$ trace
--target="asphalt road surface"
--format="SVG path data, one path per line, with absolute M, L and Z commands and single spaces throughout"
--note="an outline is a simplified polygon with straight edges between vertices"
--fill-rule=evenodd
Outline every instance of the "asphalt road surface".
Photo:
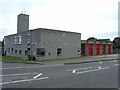
M 118 69 L 119 65 L 117 60 L 111 60 L 113 61 L 96 62 L 79 64 L 67 65 L 60 64 L 52 65 L 45 65 L 33 64 L 15 63 L 2 63 L 2 75 L 0 75 L 0 78 L 2 78 L 2 83 L 0 83 L 1 86 L 2 84 L 2 88 L 118 88 Z

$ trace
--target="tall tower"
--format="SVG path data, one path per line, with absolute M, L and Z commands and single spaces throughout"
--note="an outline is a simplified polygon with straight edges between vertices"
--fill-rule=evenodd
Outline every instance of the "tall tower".
M 19 14 L 17 18 L 17 33 L 24 31 L 30 30 L 29 29 L 29 15 L 25 14 L 21 13 L 23 14 Z

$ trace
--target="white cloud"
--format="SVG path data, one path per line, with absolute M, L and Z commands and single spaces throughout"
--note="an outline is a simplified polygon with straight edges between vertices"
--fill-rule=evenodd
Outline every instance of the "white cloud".
M 62 30 L 79 32 L 82 33 L 82 39 L 86 39 L 89 37 L 99 33 L 103 33 L 116 31 L 117 23 L 117 16 L 118 0 L 4 0 L 0 3 L 2 3 L 2 6 L 0 6 L 1 7 L 3 8 L 2 12 L 2 16 L 0 13 L 0 15 L 2 22 L 0 22 L 0 28 L 4 28 L 9 31 L 4 35 L 15 33 L 16 33 L 17 26 L 17 15 L 22 12 L 20 11 L 26 10 L 27 14 L 31 15 L 30 16 L 30 29 L 39 28 L 49 28 Z

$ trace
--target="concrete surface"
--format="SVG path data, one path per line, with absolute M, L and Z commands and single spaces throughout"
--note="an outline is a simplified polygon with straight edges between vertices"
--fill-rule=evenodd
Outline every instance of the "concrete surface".
M 117 88 L 118 86 L 118 71 L 119 63 L 120 61 L 116 60 L 112 60 L 112 61 L 96 62 L 77 64 L 66 65 L 62 64 L 52 64 L 54 63 L 47 65 L 33 64 L 15 63 L 2 63 L 2 75 L 0 75 L 1 78 L 2 76 L 2 83 L 0 83 L 3 87 L 4 88 Z

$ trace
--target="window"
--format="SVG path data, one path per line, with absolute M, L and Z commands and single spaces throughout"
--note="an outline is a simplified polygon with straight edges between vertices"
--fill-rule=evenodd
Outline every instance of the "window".
M 62 49 L 61 48 L 57 48 L 57 55 L 60 56 L 62 55 Z
M 21 36 L 19 36 L 18 40 L 18 44 L 21 44 L 22 40 Z
M 27 34 L 27 45 L 30 45 L 30 34 Z
M 14 43 L 16 46 L 17 42 L 17 36 L 15 36 L 14 39 Z
M 25 50 L 25 55 L 27 55 L 27 50 Z
M 78 51 L 78 55 L 82 54 L 81 53 L 81 49 L 79 47 Z
M 21 49 L 19 49 L 19 53 L 21 56 Z
M 13 55 L 13 48 L 11 48 L 12 53 Z
M 10 53 L 10 48 L 8 48 L 8 53 Z
M 17 54 L 17 50 L 15 50 L 15 54 Z
M 30 55 L 30 48 L 27 48 L 27 55 Z
M 37 48 L 37 56 L 45 56 L 45 48 Z

